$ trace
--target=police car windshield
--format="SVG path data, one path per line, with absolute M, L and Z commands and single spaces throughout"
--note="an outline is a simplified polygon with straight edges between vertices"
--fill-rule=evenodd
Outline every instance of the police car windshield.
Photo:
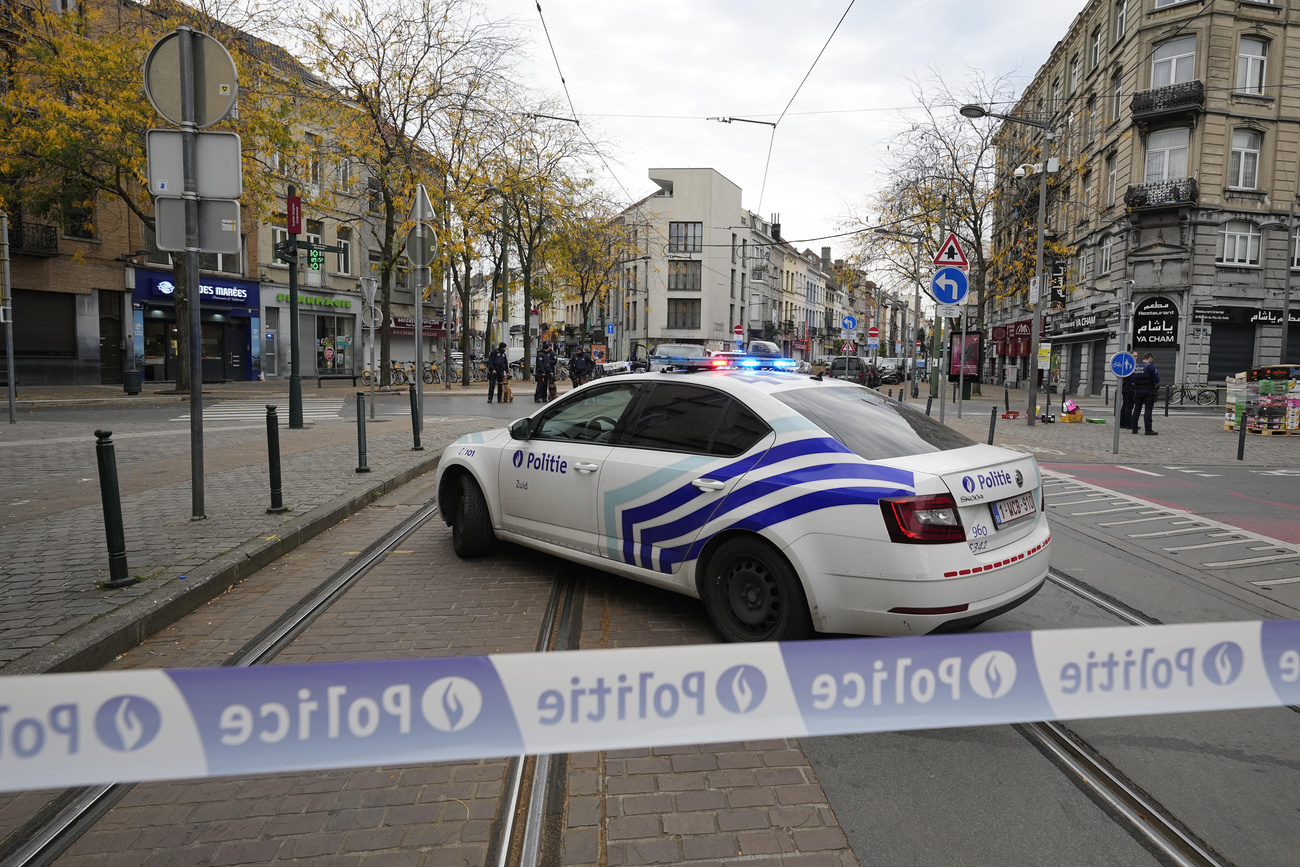
M 839 388 L 814 387 L 777 392 L 774 396 L 819 426 L 861 457 L 871 461 L 969 447 L 975 442 L 907 405 L 888 400 L 873 390 L 859 387 Z

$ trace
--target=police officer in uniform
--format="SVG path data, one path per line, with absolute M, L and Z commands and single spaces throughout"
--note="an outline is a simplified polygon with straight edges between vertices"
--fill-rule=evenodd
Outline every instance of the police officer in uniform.
M 1160 381 L 1159 375 L 1151 353 L 1146 353 L 1131 376 L 1133 388 L 1133 401 L 1130 421 L 1132 433 L 1137 435 L 1140 416 L 1144 416 L 1146 435 L 1159 435 L 1152 429 L 1152 417 L 1157 388 Z
M 494 389 L 497 396 L 498 403 L 502 401 L 503 395 L 503 382 L 508 370 L 508 358 L 506 350 L 506 343 L 502 342 L 489 354 L 487 361 L 487 369 L 489 386 L 487 402 L 492 403 Z
M 537 355 L 537 367 L 536 374 L 537 386 L 535 392 L 535 402 L 547 402 L 549 398 L 549 390 L 554 380 L 556 368 L 556 356 L 549 341 L 544 341 L 541 349 Z

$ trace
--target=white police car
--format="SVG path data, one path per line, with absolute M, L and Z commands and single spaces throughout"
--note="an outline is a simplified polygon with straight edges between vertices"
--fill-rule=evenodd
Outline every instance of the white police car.
M 499 538 L 701 599 L 717 629 L 728 640 L 789 640 L 819 632 L 897 635 L 966 629 L 1021 604 L 1039 589 L 1047 573 L 1049 536 L 1038 466 L 1031 456 L 974 442 L 905 404 L 851 383 L 776 371 L 709 369 L 613 378 L 587 384 L 509 427 L 463 437 L 443 453 L 436 483 L 442 514 L 452 528 L 454 549 L 462 557 L 482 556 Z

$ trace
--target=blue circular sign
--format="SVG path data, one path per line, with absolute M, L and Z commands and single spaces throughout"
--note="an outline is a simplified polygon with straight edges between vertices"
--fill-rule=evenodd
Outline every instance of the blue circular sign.
M 1122 378 L 1130 375 L 1134 372 L 1136 365 L 1136 360 L 1134 354 L 1127 352 L 1118 352 L 1111 358 L 1110 365 L 1111 369 L 1117 376 Z
M 952 267 L 945 267 L 935 272 L 932 278 L 931 291 L 936 301 L 941 304 L 960 304 L 969 292 L 969 283 L 966 274 L 958 268 Z
M 841 326 L 843 330 L 850 331 L 854 330 L 856 327 L 857 321 L 855 317 L 851 315 L 845 315 L 841 321 Z

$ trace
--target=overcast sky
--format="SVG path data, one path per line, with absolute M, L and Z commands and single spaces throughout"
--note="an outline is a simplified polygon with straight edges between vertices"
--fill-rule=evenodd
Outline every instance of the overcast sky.
M 611 143 L 606 156 L 618 181 L 609 185 L 616 196 L 635 200 L 657 189 L 646 177 L 651 167 L 712 167 L 743 189 L 743 206 L 766 216 L 779 211 L 785 236 L 815 249 L 828 244 L 839 257 L 841 240 L 814 241 L 837 232 L 837 224 L 879 185 L 886 141 L 906 125 L 905 112 L 914 102 L 906 76 L 936 69 L 953 82 L 975 67 L 993 76 L 1018 70 L 1023 88 L 1085 3 L 1078 0 L 856 0 L 772 137 L 771 127 L 744 123 L 721 124 L 703 118 L 728 115 L 776 122 L 849 6 L 848 0 L 541 0 L 540 6 L 574 105 L 593 137 Z M 483 0 L 491 18 L 513 20 L 529 36 L 535 86 L 564 97 L 534 0 Z

